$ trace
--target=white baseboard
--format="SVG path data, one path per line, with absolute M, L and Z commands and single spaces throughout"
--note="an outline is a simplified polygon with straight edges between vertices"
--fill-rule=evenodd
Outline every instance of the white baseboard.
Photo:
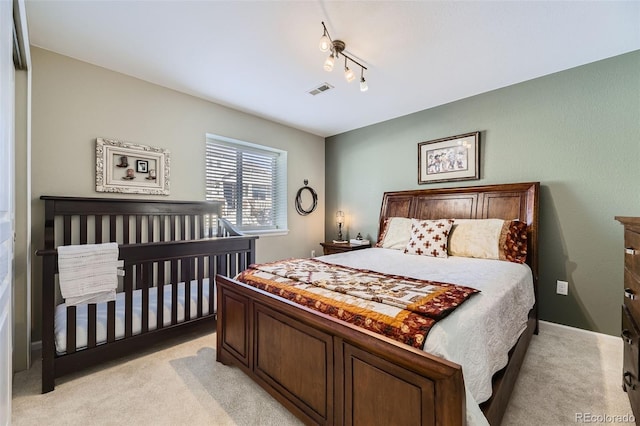
M 620 341 L 621 337 L 592 331 L 560 324 L 542 320 L 538 321 L 545 326 L 552 327 L 561 328 L 567 330 L 584 333 L 590 334 L 599 338 L 612 339 L 616 341 Z

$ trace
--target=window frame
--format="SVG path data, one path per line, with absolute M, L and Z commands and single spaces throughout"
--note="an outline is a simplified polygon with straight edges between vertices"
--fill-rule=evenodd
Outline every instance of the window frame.
M 205 199 L 218 201 L 222 201 L 210 195 L 211 191 L 209 185 L 210 179 L 208 167 L 210 144 L 228 147 L 242 153 L 247 153 L 255 155 L 262 155 L 266 158 L 274 155 L 275 163 L 273 170 L 275 181 L 273 191 L 273 207 L 275 211 L 273 215 L 275 224 L 263 227 L 259 226 L 241 224 L 243 219 L 243 194 L 245 185 L 255 185 L 255 183 L 245 183 L 245 176 L 242 172 L 242 165 L 236 168 L 236 179 L 234 183 L 235 191 L 234 201 L 236 205 L 234 225 L 245 234 L 271 236 L 288 234 L 288 214 L 287 167 L 287 151 L 267 146 L 214 134 L 207 133 L 205 148 Z M 222 186 L 225 182 L 218 181 Z M 251 188 L 252 193 L 257 190 Z

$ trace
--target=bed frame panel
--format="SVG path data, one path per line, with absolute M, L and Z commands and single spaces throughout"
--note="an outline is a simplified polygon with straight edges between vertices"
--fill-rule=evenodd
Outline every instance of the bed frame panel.
M 306 424 L 382 424 L 463 425 L 466 421 L 465 392 L 461 366 L 293 303 L 287 300 L 226 277 L 218 277 L 217 361 L 239 367 Z M 535 292 L 537 298 L 538 202 L 539 182 L 457 188 L 388 192 L 383 195 L 380 223 L 392 216 L 414 217 L 426 219 L 445 218 L 487 218 L 518 219 L 528 224 L 528 262 L 533 272 Z M 491 425 L 500 424 L 532 334 L 537 331 L 537 307 L 531 311 L 527 329 L 511 351 L 509 364 L 494 377 L 493 397 L 481 406 Z
M 42 196 L 45 203 L 45 248 L 36 252 L 43 257 L 43 308 L 42 393 L 54 390 L 56 378 L 148 347 L 163 339 L 201 328 L 215 329 L 214 280 L 215 275 L 234 276 L 255 261 L 255 237 L 243 236 L 229 223 L 219 218 L 220 204 L 214 202 L 162 201 L 104 198 L 85 198 Z M 115 242 L 119 243 L 119 258 L 123 261 L 125 274 L 117 291 L 125 293 L 125 337 L 116 339 L 116 302 L 107 302 L 107 343 L 96 343 L 96 304 L 88 304 L 88 325 L 87 348 L 78 349 L 76 335 L 76 307 L 67 307 L 67 350 L 61 355 L 56 353 L 54 332 L 56 306 L 62 302 L 57 285 L 57 247 L 61 245 Z M 157 313 L 157 328 L 150 331 L 148 310 L 151 286 L 162 290 L 167 283 L 185 282 L 185 293 L 190 294 L 193 279 L 195 281 L 197 297 L 196 313 L 191 311 L 189 302 L 184 305 L 184 320 L 178 321 L 178 293 L 174 285 L 171 292 L 172 305 L 170 325 L 164 325 L 162 308 Z M 140 290 L 142 299 L 141 333 L 133 335 L 132 303 L 134 290 Z M 208 278 L 209 299 L 205 301 L 203 292 Z M 158 291 L 158 306 L 162 306 L 164 298 L 163 291 Z M 208 303 L 209 314 L 204 313 L 201 303 Z

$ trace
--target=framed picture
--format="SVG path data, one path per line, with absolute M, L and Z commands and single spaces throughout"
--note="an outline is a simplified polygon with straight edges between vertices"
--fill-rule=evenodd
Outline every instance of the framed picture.
M 467 180 L 476 180 L 480 178 L 480 132 L 475 132 L 418 143 L 418 184 L 441 182 L 449 182 Z
M 146 160 L 136 160 L 136 172 L 139 173 L 148 173 L 148 161 Z
M 96 192 L 129 193 L 155 195 L 169 195 L 170 181 L 170 163 L 169 150 L 103 138 L 96 138 Z

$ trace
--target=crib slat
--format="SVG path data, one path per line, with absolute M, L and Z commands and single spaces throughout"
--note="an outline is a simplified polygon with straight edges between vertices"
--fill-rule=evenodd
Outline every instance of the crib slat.
M 165 239 L 165 229 L 167 216 L 166 215 L 163 215 L 159 216 L 159 241 L 164 241 Z
M 186 240 L 186 215 L 179 215 L 180 227 L 181 233 L 180 240 Z
M 155 216 L 151 215 L 150 214 L 147 218 L 147 242 L 154 242 L 154 224 Z
M 171 296 L 172 300 L 171 307 L 171 324 L 174 325 L 178 322 L 177 318 L 178 310 L 178 274 L 178 260 L 171 260 L 171 281 L 172 287 Z
M 196 232 L 196 215 L 191 215 L 190 218 L 190 239 L 194 240 L 197 239 Z
M 170 218 L 170 241 L 175 241 L 176 239 L 176 220 L 175 215 L 171 215 Z
M 107 342 L 111 342 L 115 341 L 115 315 L 116 301 L 108 301 L 107 304 Z
M 219 274 L 226 276 L 229 276 L 229 273 L 227 271 L 227 261 L 228 255 L 226 254 L 221 254 L 216 256 L 217 262 L 217 269 L 216 273 Z
M 102 215 L 95 215 L 95 224 L 94 222 L 95 230 L 95 243 L 101 243 L 103 242 L 102 233 Z
M 80 215 L 80 244 L 86 244 L 87 242 L 87 215 Z
M 148 332 L 149 326 L 148 328 L 149 318 L 149 282 L 150 282 L 152 263 L 145 263 L 137 268 L 139 277 L 137 281 L 137 288 L 142 290 L 142 303 L 141 310 L 142 308 L 141 316 L 142 322 L 141 327 L 142 333 Z
M 199 233 L 197 237 L 198 238 L 205 238 L 209 236 L 207 235 L 205 235 L 205 215 L 200 215 L 198 216 L 199 226 L 198 225 Z
M 184 321 L 188 321 L 191 317 L 190 310 L 191 312 L 191 270 L 192 262 L 193 258 L 189 258 L 182 261 L 183 266 L 182 270 L 183 280 L 185 284 L 184 301 Z
M 129 215 L 124 215 L 122 216 L 123 226 L 123 243 L 125 244 L 129 244 L 130 238 L 130 232 L 129 227 L 130 229 L 129 219 Z
M 166 262 L 162 261 L 158 263 L 158 277 L 156 282 L 157 292 L 157 328 L 159 329 L 163 328 L 164 324 L 164 320 L 163 316 L 164 312 L 164 301 L 165 263 Z
M 130 337 L 132 334 L 133 298 L 133 265 L 125 265 L 124 289 L 125 295 L 125 337 Z
M 109 224 L 110 230 L 109 228 L 110 238 L 110 242 L 116 242 L 118 241 L 117 234 L 117 216 L 113 215 L 109 215 Z
M 246 258 L 245 253 L 239 253 L 238 258 L 239 256 L 239 263 L 238 268 L 240 268 L 236 271 L 234 271 L 234 275 L 241 271 L 245 270 L 247 267 L 246 262 Z
M 93 304 L 88 304 L 88 336 L 87 347 L 92 348 L 96 346 L 96 324 L 97 310 L 97 306 L 94 302 Z
M 202 317 L 203 313 L 203 290 L 204 268 L 204 256 L 199 256 L 197 260 L 197 283 L 198 287 L 197 298 L 197 316 L 198 318 Z
M 228 255 L 229 259 L 229 272 L 228 277 L 233 277 L 237 272 L 237 254 L 235 253 L 231 253 Z
M 216 269 L 216 261 L 220 256 L 211 255 L 208 257 L 209 261 L 209 315 L 216 311 L 214 311 L 215 305 L 214 307 L 215 284 L 215 277 L 217 272 Z
M 67 328 L 66 332 L 67 334 L 66 353 L 70 354 L 76 352 L 76 306 L 67 307 Z
M 72 217 L 69 215 L 65 215 L 64 218 L 64 234 L 63 232 L 64 245 L 70 245 L 71 243 L 71 221 Z
M 142 241 L 142 216 L 140 215 L 136 215 L 136 238 L 135 242 L 137 243 L 141 243 Z

